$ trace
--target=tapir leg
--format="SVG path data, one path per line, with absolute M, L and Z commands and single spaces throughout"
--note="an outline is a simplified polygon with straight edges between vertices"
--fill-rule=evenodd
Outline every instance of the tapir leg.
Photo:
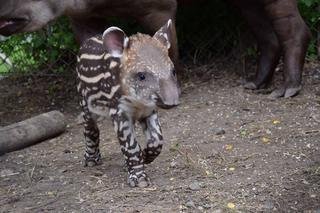
M 283 97 L 291 97 L 295 95 L 299 92 L 301 88 L 301 84 L 302 72 L 303 67 L 307 49 L 310 38 L 310 33 L 306 25 L 300 15 L 297 6 L 297 2 L 294 0 L 261 0 L 266 13 L 276 33 L 283 51 L 284 57 L 284 83 L 281 88 L 274 91 L 270 96 L 274 98 L 285 96 Z
M 251 81 L 247 81 L 244 85 L 245 88 L 252 89 L 258 89 L 266 86 L 271 80 L 276 66 L 279 61 L 281 51 L 279 42 L 277 36 L 274 31 L 272 27 L 271 23 L 268 19 L 263 9 L 262 5 L 255 0 L 249 0 L 241 1 L 235 0 L 234 2 L 241 10 L 242 15 L 244 16 L 248 23 L 250 28 L 255 36 L 257 41 L 259 52 L 258 69 L 255 78 Z

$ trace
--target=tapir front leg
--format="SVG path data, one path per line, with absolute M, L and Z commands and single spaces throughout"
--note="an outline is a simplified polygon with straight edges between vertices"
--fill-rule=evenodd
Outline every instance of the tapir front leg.
M 295 95 L 300 91 L 301 87 L 302 71 L 306 54 L 306 53 L 310 38 L 310 33 L 306 25 L 300 15 L 297 6 L 296 0 L 262 0 L 264 8 L 268 17 L 271 22 L 279 40 L 284 53 L 284 85 L 272 93 L 271 96 L 275 98 L 284 96 L 285 97 L 291 97 Z
M 145 164 L 149 164 L 150 163 L 161 153 L 163 142 L 163 138 L 160 123 L 159 121 L 157 112 L 154 112 L 153 114 L 141 121 L 141 124 L 147 141 L 146 146 L 143 153 L 144 153 L 144 160 Z
M 141 148 L 136 139 L 134 128 L 134 122 L 124 113 L 122 109 L 110 109 L 110 114 L 113 121 L 114 128 L 117 134 L 118 138 L 121 148 L 121 150 L 124 156 L 128 170 L 128 184 L 132 187 L 145 187 L 149 185 L 149 180 L 145 172 L 143 154 Z

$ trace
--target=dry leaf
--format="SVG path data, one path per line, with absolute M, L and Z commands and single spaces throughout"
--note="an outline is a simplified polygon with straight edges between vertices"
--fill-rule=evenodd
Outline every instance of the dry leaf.
M 228 143 L 225 147 L 225 149 L 229 151 L 233 149 L 233 145 L 229 144 Z
M 230 202 L 227 204 L 227 206 L 228 208 L 233 209 L 235 208 L 235 204 Z
M 262 137 L 262 142 L 267 143 L 271 142 L 269 141 L 271 140 L 267 137 Z
M 279 120 L 274 120 L 271 122 L 275 125 L 280 124 L 282 122 Z

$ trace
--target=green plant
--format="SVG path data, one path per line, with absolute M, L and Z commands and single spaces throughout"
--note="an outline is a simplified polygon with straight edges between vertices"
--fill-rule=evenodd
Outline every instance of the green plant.
M 317 55 L 317 50 L 316 52 L 317 46 L 316 39 L 318 31 L 320 28 L 320 4 L 319 0 L 299 0 L 298 4 L 300 12 L 305 21 L 309 28 L 313 36 L 312 37 L 308 50 L 308 57 L 312 59 L 315 59 Z
M 9 37 L 8 39 L 0 43 L 0 52 L 2 52 L 8 56 L 13 65 L 12 68 L 20 72 L 28 72 L 32 70 L 36 70 L 49 69 L 54 72 L 59 71 L 63 71 L 75 57 L 73 53 L 77 52 L 77 48 L 72 31 L 66 19 L 62 18 L 55 23 L 38 32 L 21 34 Z

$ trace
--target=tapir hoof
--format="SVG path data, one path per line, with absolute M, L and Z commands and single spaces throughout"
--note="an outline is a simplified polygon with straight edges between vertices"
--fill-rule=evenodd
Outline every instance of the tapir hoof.
M 269 95 L 269 99 L 276 99 L 282 97 L 283 97 L 287 98 L 292 97 L 298 94 L 301 89 L 301 86 L 297 86 L 299 87 L 291 87 L 289 88 L 281 87 L 275 90 Z
M 258 86 L 253 82 L 247 82 L 243 84 L 243 86 L 245 89 L 249 89 L 254 90 L 258 89 Z
M 150 180 L 144 172 L 143 174 L 138 177 L 137 175 L 131 174 L 129 176 L 127 181 L 130 187 L 135 187 L 144 188 L 150 185 Z
M 99 165 L 103 164 L 102 163 L 100 155 L 99 156 L 95 158 L 91 158 L 85 159 L 84 164 L 84 166 L 89 167 L 93 167 Z
M 287 88 L 284 95 L 285 98 L 296 96 L 300 91 L 301 90 L 301 86 L 297 86 L 299 87 Z
M 267 97 L 270 99 L 276 99 L 284 96 L 285 92 L 285 87 L 281 87 L 276 89 Z

